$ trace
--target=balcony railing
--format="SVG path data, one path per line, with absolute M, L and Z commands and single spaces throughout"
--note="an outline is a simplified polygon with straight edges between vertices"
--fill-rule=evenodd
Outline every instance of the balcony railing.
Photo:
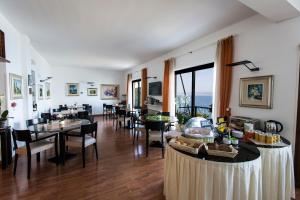
M 190 106 L 181 106 L 177 108 L 176 112 L 179 113 L 186 113 L 192 116 L 207 115 L 209 119 L 210 117 L 211 119 L 212 110 L 212 106 L 206 107 L 208 106 L 195 106 L 195 112 L 193 115 L 192 111 L 192 107 Z

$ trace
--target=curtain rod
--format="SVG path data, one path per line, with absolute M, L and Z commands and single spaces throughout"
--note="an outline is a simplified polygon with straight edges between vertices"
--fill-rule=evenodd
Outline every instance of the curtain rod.
M 217 41 L 212 42 L 205 45 L 197 49 L 192 50 L 188 52 L 174 57 L 174 58 L 178 58 L 183 57 L 183 56 L 192 54 L 203 49 L 217 44 L 218 41 L 229 37 L 231 36 L 235 36 L 238 34 L 227 36 L 217 40 Z

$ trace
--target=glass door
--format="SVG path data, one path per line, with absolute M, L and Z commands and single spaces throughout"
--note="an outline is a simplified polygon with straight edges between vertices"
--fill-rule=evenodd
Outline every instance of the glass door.
M 136 80 L 132 81 L 132 104 L 134 109 L 141 109 L 141 79 Z
M 176 113 L 182 113 L 187 114 L 191 116 L 201 116 L 207 118 L 211 117 L 212 109 L 212 104 L 213 82 L 213 69 L 214 63 L 211 63 L 203 65 L 194 67 L 181 70 L 175 72 L 175 85 L 176 107 Z

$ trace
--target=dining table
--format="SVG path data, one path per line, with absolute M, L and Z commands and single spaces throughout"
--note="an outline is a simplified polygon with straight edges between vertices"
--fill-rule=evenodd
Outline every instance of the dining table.
M 59 133 L 59 163 L 63 163 L 63 156 L 64 152 L 63 151 L 65 147 L 64 137 L 64 133 L 68 132 L 73 130 L 80 129 L 81 125 L 91 124 L 90 123 L 90 121 L 86 119 L 66 119 L 62 120 L 54 120 L 47 123 L 41 124 L 35 124 L 27 127 L 28 131 L 29 129 L 32 134 L 36 134 L 35 135 L 38 139 L 40 134 L 42 136 L 39 138 L 43 137 L 42 134 L 45 135 L 43 134 Z M 74 154 L 67 153 L 65 157 L 66 161 L 67 160 L 71 158 L 74 157 Z M 49 161 L 54 162 L 56 162 L 56 157 L 52 158 L 50 158 Z
M 170 126 L 178 121 L 177 117 L 175 116 L 169 116 L 161 115 L 157 114 L 159 115 L 142 115 L 138 117 L 138 119 L 142 124 L 146 124 L 148 122 L 160 122 L 164 123 L 167 128 L 167 129 L 163 131 L 169 131 Z M 146 130 L 146 157 L 148 156 L 149 140 L 149 131 Z

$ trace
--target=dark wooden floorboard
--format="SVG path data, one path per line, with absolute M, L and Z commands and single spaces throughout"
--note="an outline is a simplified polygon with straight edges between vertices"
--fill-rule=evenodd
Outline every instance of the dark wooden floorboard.
M 142 139 L 136 144 L 132 146 L 132 136 L 130 130 L 119 129 L 117 132 L 112 127 L 112 121 L 103 121 L 102 117 L 98 117 L 98 142 L 99 161 L 96 160 L 94 149 L 92 146 L 87 149 L 86 168 L 82 169 L 81 150 L 72 147 L 69 151 L 78 153 L 76 157 L 66 162 L 65 166 L 58 166 L 46 160 L 54 155 L 54 151 L 49 151 L 41 154 L 41 162 L 37 164 L 35 155 L 32 159 L 32 164 L 31 179 L 28 181 L 26 177 L 26 168 L 27 161 L 25 156 L 21 156 L 18 161 L 17 172 L 16 178 L 13 175 L 13 170 L 11 165 L 9 169 L 0 172 L 0 200 L 13 199 L 32 200 L 40 199 L 44 200 L 57 199 L 91 199 L 112 200 L 116 199 L 129 200 L 137 199 L 142 200 L 159 200 L 164 199 L 163 194 L 163 162 L 160 149 L 152 148 L 151 147 L 149 157 L 145 159 L 144 152 L 144 140 Z

